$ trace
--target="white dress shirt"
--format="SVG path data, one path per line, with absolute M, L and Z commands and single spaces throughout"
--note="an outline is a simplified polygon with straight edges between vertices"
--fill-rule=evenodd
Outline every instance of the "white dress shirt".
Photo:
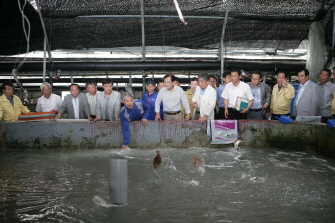
M 36 107 L 36 112 L 49 112 L 53 110 L 58 110 L 60 107 L 62 103 L 62 101 L 61 97 L 55 94 L 51 94 L 49 98 L 45 98 L 43 94 L 39 99 L 38 99 Z
M 225 88 L 221 96 L 226 99 L 228 99 L 228 108 L 236 108 L 236 103 L 237 97 L 240 97 L 245 98 L 249 100 L 253 100 L 254 98 L 251 89 L 249 85 L 241 81 L 240 81 L 238 85 L 238 86 L 235 87 L 232 82 L 228 83 Z
M 79 119 L 79 99 L 78 97 L 76 98 L 72 98 L 73 107 L 74 109 L 75 119 Z
M 184 92 L 182 88 L 178 86 L 174 86 L 173 90 L 168 90 L 164 87 L 160 90 L 157 96 L 155 103 L 155 112 L 160 112 L 160 103 L 163 102 L 163 111 L 168 112 L 177 112 L 182 110 L 181 105 L 182 104 L 183 104 L 186 114 L 190 114 L 190 110 L 188 101 Z

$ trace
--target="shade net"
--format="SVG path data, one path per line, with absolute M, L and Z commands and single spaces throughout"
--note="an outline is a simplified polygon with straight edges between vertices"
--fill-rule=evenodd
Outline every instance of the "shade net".
M 141 0 L 127 0 L 113 1 L 101 0 L 97 1 L 87 0 L 39 0 L 40 6 L 52 50 L 59 49 L 105 48 L 142 46 L 141 7 Z M 279 1 L 269 0 L 233 0 L 229 12 L 227 26 L 225 31 L 224 44 L 226 50 L 239 48 L 240 49 L 293 49 L 299 46 L 301 41 L 308 38 L 308 30 L 312 21 L 323 18 L 322 9 L 329 1 L 313 0 L 283 0 Z M 179 6 L 187 24 L 181 23 L 173 0 L 144 0 L 144 14 L 145 46 L 171 46 L 198 49 L 219 49 L 222 32 L 227 1 L 217 0 L 178 0 Z M 22 20 L 17 1 L 3 0 L 0 4 L 1 27 L 0 42 L 0 55 L 16 54 L 25 51 L 26 43 L 23 37 L 22 25 L 16 25 Z M 25 13 L 31 22 L 33 31 L 30 46 L 32 50 L 43 50 L 43 34 L 36 9 L 31 6 L 25 8 Z M 22 5 L 26 1 L 20 0 Z M 14 10 L 16 16 L 12 15 Z

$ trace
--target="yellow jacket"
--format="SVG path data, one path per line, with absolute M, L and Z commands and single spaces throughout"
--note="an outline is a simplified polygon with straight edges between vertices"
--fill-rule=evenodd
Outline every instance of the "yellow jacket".
M 287 87 L 286 88 L 282 88 L 278 93 L 278 84 L 276 84 L 273 88 L 270 108 L 272 109 L 272 113 L 277 114 L 286 114 L 290 113 L 290 104 L 292 100 L 294 97 L 294 88 L 291 84 L 287 83 Z
M 191 121 L 192 117 L 194 109 L 192 101 L 192 97 L 193 97 L 191 89 L 187 89 L 189 90 L 185 91 L 185 94 L 188 101 L 191 113 L 190 114 L 190 119 Z M 185 115 L 185 110 L 182 106 L 182 110 L 183 118 L 185 118 L 186 114 Z
M 20 98 L 15 95 L 13 97 L 14 102 L 14 106 L 12 106 L 12 105 L 5 95 L 4 93 L 1 97 L 0 95 L 0 117 L 2 118 L 2 122 L 17 122 L 18 120 L 18 116 L 21 114 L 25 114 L 30 112 L 30 111 L 27 107 L 23 105 L 20 99 Z

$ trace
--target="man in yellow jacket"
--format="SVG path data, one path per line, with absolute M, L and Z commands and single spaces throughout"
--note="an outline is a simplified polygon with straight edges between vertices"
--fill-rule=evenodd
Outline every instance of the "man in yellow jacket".
M 186 97 L 188 101 L 191 112 L 190 120 L 192 120 L 192 117 L 194 109 L 193 105 L 192 98 L 195 92 L 198 85 L 198 79 L 195 77 L 193 77 L 190 81 L 190 89 L 189 89 L 186 91 L 185 92 Z M 182 113 L 184 118 L 186 117 L 185 110 L 186 109 L 182 108 Z
M 282 115 L 290 115 L 290 106 L 291 102 L 294 97 L 294 87 L 290 84 L 287 81 L 287 73 L 285 72 L 278 72 L 277 77 L 277 83 L 273 88 L 270 107 L 270 111 L 271 119 L 274 120 L 278 120 L 274 117 L 278 117 L 278 118 Z
M 1 87 L 3 92 L 3 94 L 0 98 L 0 121 L 5 122 L 14 122 L 18 121 L 18 117 L 21 113 L 22 114 L 30 113 L 30 111 L 27 107 L 22 104 L 22 102 L 19 97 L 15 96 L 14 93 L 14 88 L 12 84 L 13 83 L 8 82 L 7 83 L 3 83 Z

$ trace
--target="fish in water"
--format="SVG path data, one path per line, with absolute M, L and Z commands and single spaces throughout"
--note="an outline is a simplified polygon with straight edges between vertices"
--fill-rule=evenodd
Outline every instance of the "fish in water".
M 162 163 L 162 157 L 160 155 L 160 151 L 156 151 L 157 154 L 153 161 L 153 165 L 155 169 L 156 168 Z
M 236 149 L 241 148 L 241 145 L 243 145 L 243 141 L 239 139 L 238 139 L 233 142 L 235 150 Z
M 197 158 L 195 155 L 193 158 L 193 163 L 195 167 L 197 167 L 201 166 L 204 162 L 204 158 Z

